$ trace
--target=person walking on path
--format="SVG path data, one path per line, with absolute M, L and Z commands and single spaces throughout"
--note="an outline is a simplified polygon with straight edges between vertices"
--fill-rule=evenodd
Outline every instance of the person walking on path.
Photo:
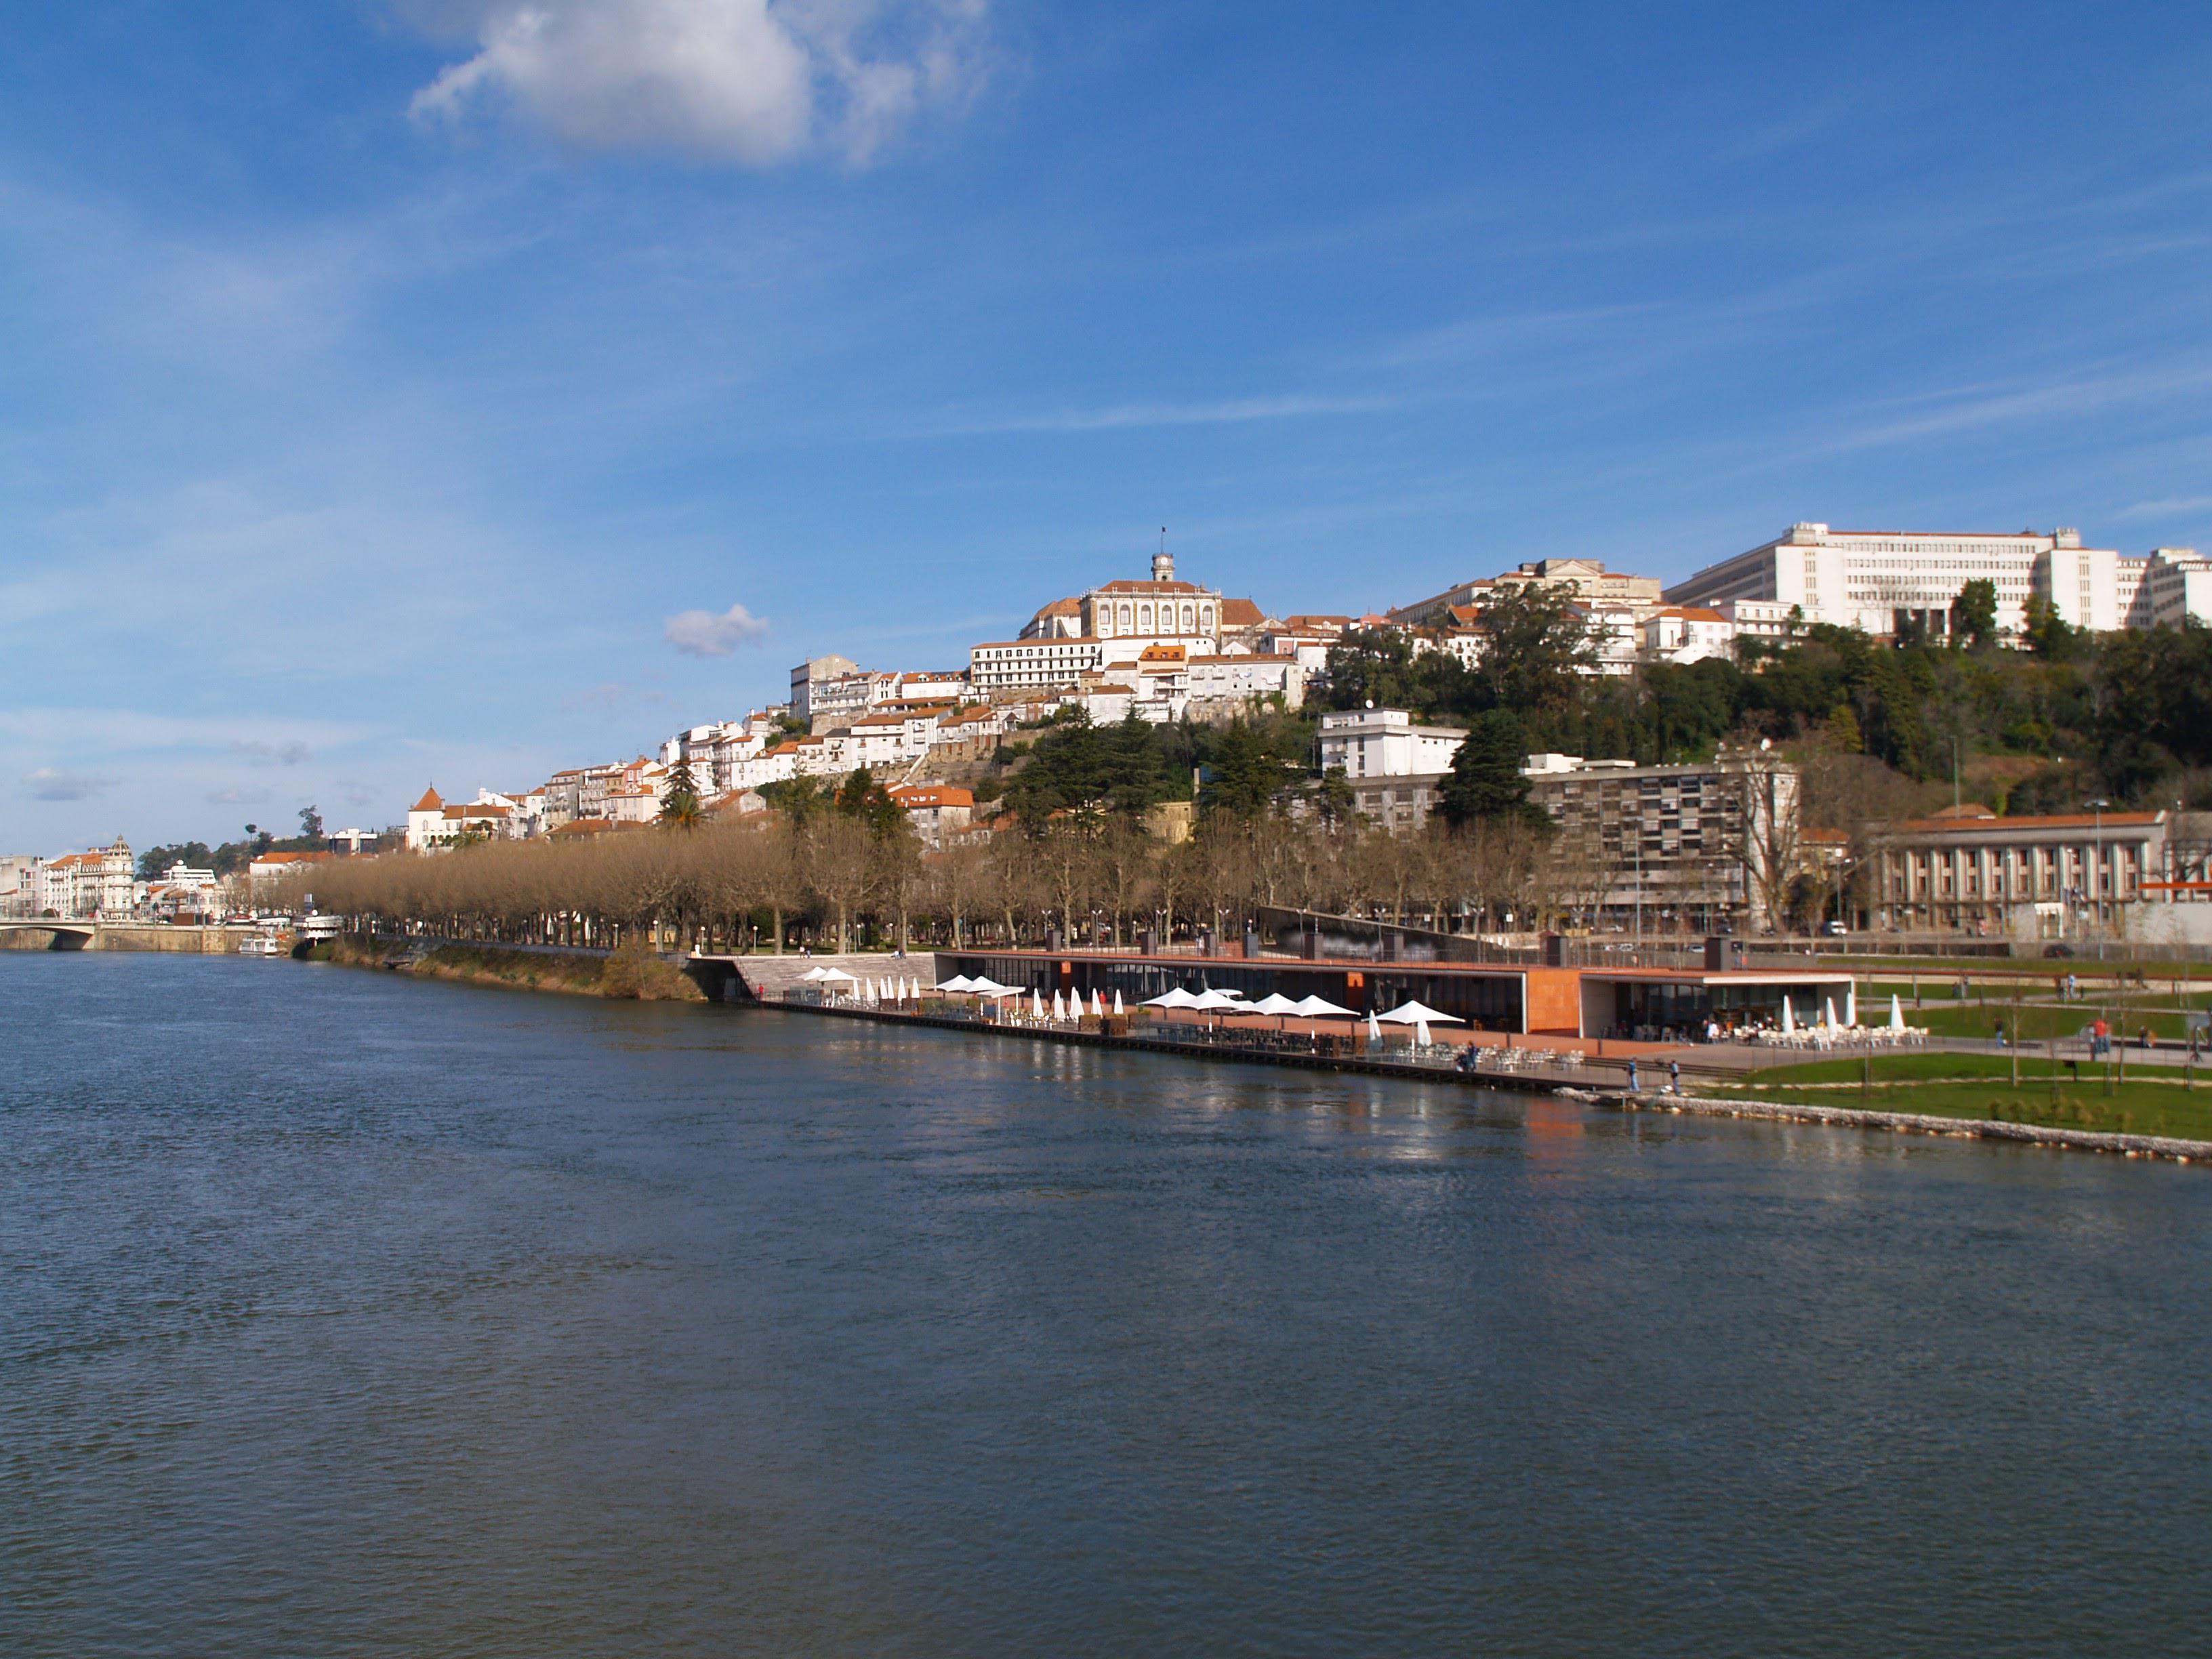
M 1632 1056 L 1628 1062 L 1627 1088 L 1631 1094 L 1640 1092 L 1638 1060 Z
M 1668 1065 L 1670 1081 L 1670 1092 L 1676 1097 L 1681 1096 L 1680 1078 L 1680 1069 L 1679 1060 L 1670 1060 Z

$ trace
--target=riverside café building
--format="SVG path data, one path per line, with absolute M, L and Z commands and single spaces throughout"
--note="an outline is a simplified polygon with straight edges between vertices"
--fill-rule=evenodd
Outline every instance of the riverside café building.
M 1235 990 L 1255 1002 L 1275 993 L 1294 1000 L 1315 994 L 1361 1014 L 1386 1011 L 1412 999 L 1464 1021 L 1469 1030 L 1567 1038 L 1633 1036 L 1639 1030 L 1700 1030 L 1709 1018 L 1729 1027 L 1778 1021 L 1785 995 L 1801 1024 L 1817 1018 L 1825 1002 L 1832 1000 L 1839 1019 L 1849 1000 L 1850 975 L 1811 968 L 1775 972 L 1716 969 L 1609 969 L 1439 963 L 1328 962 L 1295 958 L 1150 956 L 1118 952 L 943 950 L 935 952 L 936 979 L 984 977 L 1050 999 L 1055 992 L 1112 1003 L 1117 992 L 1129 1007 L 1175 988 Z

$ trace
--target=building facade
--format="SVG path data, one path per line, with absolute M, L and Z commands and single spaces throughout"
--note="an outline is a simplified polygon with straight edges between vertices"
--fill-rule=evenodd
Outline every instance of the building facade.
M 1466 735 L 1462 729 L 1416 725 L 1406 709 L 1370 709 L 1324 714 L 1320 723 L 1320 757 L 1322 772 L 1340 771 L 1355 785 L 1365 779 L 1433 776 L 1448 772 Z
M 2190 836 L 2176 831 L 2201 824 L 2204 815 L 2150 811 L 2000 817 L 1982 805 L 1968 803 L 1924 819 L 1899 822 L 1879 828 L 1880 849 L 1862 918 L 1868 926 L 1906 931 L 1955 931 L 2053 939 L 2121 931 L 2128 909 L 2146 898 L 2146 884 L 2171 883 L 2185 864 Z
M 1781 538 L 1705 568 L 1664 591 L 1667 604 L 1723 609 L 1732 601 L 1752 601 L 1799 611 L 1804 623 L 1858 628 L 1872 635 L 1892 635 L 1914 626 L 1939 636 L 1948 633 L 1951 605 L 1968 581 L 1987 580 L 1996 586 L 1999 630 L 2019 633 L 2030 597 L 2044 597 L 2071 625 L 2105 631 L 2123 626 L 2117 551 L 2084 547 L 2075 530 L 2008 534 L 1944 532 L 1837 531 L 1822 522 L 1796 524 Z

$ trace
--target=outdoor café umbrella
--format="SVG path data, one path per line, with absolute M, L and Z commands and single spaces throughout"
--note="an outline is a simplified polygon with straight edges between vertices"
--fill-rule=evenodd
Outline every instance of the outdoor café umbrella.
M 1844 1023 L 1847 1026 L 1856 1028 L 1859 1024 L 1856 1005 L 1856 981 L 1847 982 Z
M 1371 1043 L 1379 1043 L 1381 1040 L 1381 1032 L 1376 1012 L 1370 1009 L 1368 1015 L 1367 1028 L 1368 1041 Z
M 1122 1016 L 1125 1012 L 1121 991 L 1117 988 L 1114 1000 L 1113 1012 L 1117 1017 Z
M 1831 1032 L 1837 1028 L 1832 998 L 1824 999 L 1823 1012 L 1823 1028 Z
M 1783 996 L 1781 1006 L 1781 1032 L 1785 1036 L 1793 1035 L 1796 1028 L 1790 999 L 1786 993 Z
M 1043 1018 L 1045 1012 L 1040 994 L 1033 988 L 1030 993 L 1032 1017 L 1040 1019 Z
M 1297 1004 L 1294 1011 L 1303 1018 L 1334 1017 L 1357 1018 L 1355 1011 L 1338 1006 L 1316 994 L 1310 994 Z
M 1091 997 L 1091 1014 L 1096 1018 L 1104 1018 L 1104 1009 L 1100 994 L 1095 987 Z
M 1434 1023 L 1465 1023 L 1458 1018 L 1426 1006 L 1417 1000 L 1410 1000 L 1395 1008 L 1374 1017 L 1386 1022 L 1405 1024 L 1419 1024 Z
M 819 981 L 830 976 L 833 970 L 819 965 L 810 969 L 799 977 L 805 981 Z
M 1170 990 L 1158 997 L 1144 1000 L 1138 1006 L 1170 1009 L 1189 1008 L 1200 1000 L 1180 987 L 1172 987 Z M 1120 994 L 1117 989 L 1117 1002 Z
M 1902 1033 L 1906 1028 L 1901 1010 L 1901 1004 L 1899 995 L 1893 994 L 1888 1028 L 1893 1032 Z
M 1061 993 L 1056 988 L 1051 1010 L 1051 1017 L 1055 1023 L 1064 1021 L 1066 1018 L 1066 1007 Z
M 1259 1002 L 1241 1005 L 1239 1012 L 1264 1016 L 1286 1017 L 1299 1012 L 1300 1004 L 1277 993 L 1272 993 Z
M 964 975 L 957 975 L 932 988 L 937 991 L 960 993 L 969 992 L 977 988 L 977 982 Z
M 1245 1012 L 1244 1006 L 1237 998 L 1224 991 L 1209 988 L 1190 1000 L 1187 1006 L 1194 1011 L 1212 1012 L 1227 1009 Z

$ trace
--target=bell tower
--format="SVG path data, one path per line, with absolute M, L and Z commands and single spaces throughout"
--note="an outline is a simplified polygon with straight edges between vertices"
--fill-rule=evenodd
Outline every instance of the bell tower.
M 1174 556 L 1166 551 L 1164 544 L 1165 527 L 1162 528 L 1160 550 L 1154 556 L 1152 562 L 1152 580 L 1156 581 L 1171 581 L 1175 580 Z

